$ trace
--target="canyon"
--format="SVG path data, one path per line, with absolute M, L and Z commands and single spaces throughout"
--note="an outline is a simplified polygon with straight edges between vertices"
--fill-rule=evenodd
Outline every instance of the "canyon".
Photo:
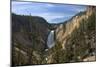
M 44 18 L 36 16 L 28 16 L 12 14 L 12 50 L 12 65 L 16 66 L 21 65 L 29 65 L 46 64 L 63 63 L 78 62 L 90 61 L 85 58 L 93 57 L 91 61 L 96 61 L 95 60 L 96 54 L 96 7 L 94 6 L 89 6 L 86 11 L 82 12 L 80 12 L 74 16 L 69 20 L 64 21 L 63 23 L 55 24 L 51 24 L 47 22 Z

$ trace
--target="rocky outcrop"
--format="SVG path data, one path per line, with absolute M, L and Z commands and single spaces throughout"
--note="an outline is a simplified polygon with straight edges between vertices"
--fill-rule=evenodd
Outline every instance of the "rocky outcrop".
M 62 49 L 65 50 L 66 50 L 66 52 L 72 53 L 71 56 L 73 57 L 70 59 L 75 61 L 75 57 L 77 60 L 80 55 L 80 57 L 79 61 L 83 61 L 81 60 L 86 57 L 91 55 L 95 56 L 95 52 L 96 46 L 95 48 L 96 44 L 96 30 L 95 32 L 96 28 L 95 30 L 96 20 L 95 22 L 96 18 L 95 17 L 96 13 L 95 6 L 90 6 L 92 7 L 88 7 L 86 11 L 82 12 L 81 12 L 77 14 L 68 21 L 65 22 L 61 24 L 56 28 L 56 33 L 55 31 L 56 37 L 56 41 L 60 43 L 62 45 Z
M 96 13 L 95 6 L 90 6 L 92 7 L 88 7 L 86 11 L 82 12 L 79 13 L 72 17 L 69 21 L 64 21 L 66 22 L 57 25 L 55 29 L 55 46 L 51 49 L 48 50 L 48 54 L 47 59 L 48 57 L 47 63 L 51 64 L 52 63 L 62 63 L 73 62 L 88 61 L 93 61 L 97 60 L 94 58 L 96 55 Z M 92 60 L 90 57 L 92 57 L 93 56 Z
M 61 24 L 56 28 L 56 40 L 62 43 L 62 48 L 64 49 L 66 44 L 66 40 L 67 41 L 70 36 L 71 38 L 71 34 L 75 32 L 74 31 L 77 29 L 78 30 L 82 25 L 80 24 L 84 24 L 88 23 L 87 24 L 92 22 L 88 22 L 88 18 L 89 20 L 93 13 L 94 15 L 95 12 L 95 7 L 89 7 L 88 6 L 87 11 L 78 13 L 79 14 L 75 15 L 72 19 Z M 81 31 L 84 33 L 86 32 Z M 84 26 L 88 26 L 86 25 L 85 25 Z M 87 27 L 83 27 L 85 28 Z M 85 21 L 87 22 L 84 22 Z M 94 23 L 95 23 L 95 22 L 94 21 Z M 77 35 L 77 34 L 76 33 L 76 35 Z

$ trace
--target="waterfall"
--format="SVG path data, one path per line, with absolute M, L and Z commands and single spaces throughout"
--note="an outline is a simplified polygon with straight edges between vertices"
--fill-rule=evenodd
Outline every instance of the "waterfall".
M 48 36 L 47 43 L 48 48 L 52 48 L 55 44 L 54 39 L 54 30 L 51 30 Z

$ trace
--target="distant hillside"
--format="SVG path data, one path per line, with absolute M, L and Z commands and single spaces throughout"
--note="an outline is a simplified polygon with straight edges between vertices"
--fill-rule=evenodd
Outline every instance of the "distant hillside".
M 30 64 L 33 62 L 29 60 L 31 59 L 32 61 L 31 56 L 32 58 L 32 53 L 33 51 L 35 52 L 36 50 L 36 54 L 39 56 L 40 56 L 41 52 L 42 54 L 45 49 L 46 48 L 47 48 L 46 42 L 49 31 L 49 25 L 46 20 L 41 17 L 33 16 L 28 16 L 12 14 L 12 37 L 13 53 L 13 64 L 16 65 L 16 64 L 19 65 L 21 64 L 19 63 L 23 64 L 27 64 L 25 63 Z M 22 54 L 21 57 L 18 58 L 21 58 L 24 57 L 23 60 L 25 59 L 24 58 L 26 57 L 24 56 L 23 53 L 27 54 L 28 58 L 29 57 L 31 58 L 26 61 L 28 62 L 23 62 L 21 63 L 22 60 L 17 58 L 18 56 L 15 56 L 15 55 Z

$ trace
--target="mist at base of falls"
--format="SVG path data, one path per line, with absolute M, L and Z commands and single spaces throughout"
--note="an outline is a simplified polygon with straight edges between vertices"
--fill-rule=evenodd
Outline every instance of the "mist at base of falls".
M 48 36 L 47 40 L 47 44 L 48 48 L 52 48 L 55 44 L 54 35 L 54 30 L 51 30 Z

